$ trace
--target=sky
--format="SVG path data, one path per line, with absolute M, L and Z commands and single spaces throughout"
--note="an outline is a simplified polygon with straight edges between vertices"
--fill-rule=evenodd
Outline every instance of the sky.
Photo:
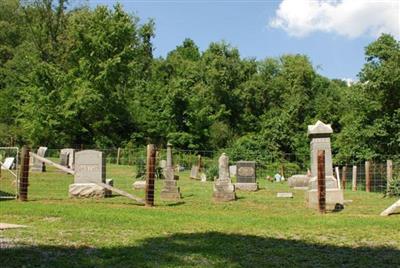
M 355 80 L 365 61 L 364 48 L 382 33 L 391 33 L 398 41 L 400 37 L 400 0 L 229 0 L 119 0 L 125 10 L 138 16 L 144 22 L 151 18 L 155 20 L 156 34 L 153 42 L 155 49 L 153 55 L 165 57 L 169 51 L 173 50 L 187 38 L 193 39 L 202 51 L 206 50 L 210 43 L 224 40 L 232 46 L 238 48 L 242 57 L 261 59 L 268 57 L 277 57 L 281 55 L 298 53 L 307 55 L 319 73 L 330 78 L 334 78 Z M 90 6 L 103 5 L 113 6 L 118 1 L 104 0 L 88 0 Z

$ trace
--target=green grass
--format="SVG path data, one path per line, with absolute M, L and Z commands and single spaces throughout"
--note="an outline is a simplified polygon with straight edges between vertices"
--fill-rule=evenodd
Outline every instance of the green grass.
M 184 198 L 179 202 L 163 202 L 157 198 L 162 186 L 162 180 L 156 183 L 156 207 L 148 208 L 135 204 L 133 200 L 118 196 L 105 199 L 77 200 L 68 198 L 68 186 L 74 178 L 51 169 L 46 173 L 30 173 L 29 202 L 0 201 L 0 222 L 29 225 L 29 228 L 0 231 L 0 242 L 15 246 L 1 249 L 0 254 L 1 267 L 199 267 L 260 267 L 279 266 L 330 267 L 335 266 L 358 267 L 400 267 L 400 214 L 382 218 L 378 214 L 396 199 L 384 199 L 381 194 L 345 191 L 345 200 L 353 200 L 341 212 L 322 215 L 311 209 L 306 208 L 304 201 L 304 192 L 296 190 L 294 199 L 278 199 L 275 194 L 280 191 L 292 191 L 286 184 L 270 183 L 260 178 L 261 190 L 253 193 L 237 192 L 238 201 L 226 203 L 213 203 L 212 198 L 212 183 L 189 180 L 187 172 L 181 173 L 179 183 Z M 143 197 L 143 190 L 132 190 L 133 172 L 132 167 L 109 165 L 107 169 L 108 178 L 114 178 L 114 186 Z

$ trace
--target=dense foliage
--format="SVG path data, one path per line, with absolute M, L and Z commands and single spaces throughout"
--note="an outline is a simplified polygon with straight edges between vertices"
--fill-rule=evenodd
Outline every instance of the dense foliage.
M 137 17 L 127 14 L 119 4 L 112 9 L 102 6 L 91 9 L 86 7 L 70 8 L 66 0 L 35 0 L 31 1 L 3 0 L 0 5 L 0 143 L 4 145 L 16 144 L 45 145 L 52 147 L 77 146 L 81 145 L 102 147 L 135 146 L 151 142 L 162 145 L 169 141 L 179 148 L 198 150 L 228 148 L 238 156 L 263 158 L 267 155 L 296 154 L 308 154 L 308 140 L 306 134 L 306 126 L 320 120 L 331 123 L 336 133 L 333 137 L 334 150 L 339 161 L 368 158 L 400 153 L 400 43 L 391 36 L 384 34 L 366 48 L 366 62 L 359 74 L 359 82 L 351 86 L 340 80 L 331 80 L 318 74 L 306 55 L 285 55 L 260 61 L 241 57 L 237 49 L 224 42 L 211 43 L 205 51 L 201 51 L 192 40 L 186 39 L 164 58 L 154 58 L 152 42 L 155 25 L 152 21 L 141 23 Z

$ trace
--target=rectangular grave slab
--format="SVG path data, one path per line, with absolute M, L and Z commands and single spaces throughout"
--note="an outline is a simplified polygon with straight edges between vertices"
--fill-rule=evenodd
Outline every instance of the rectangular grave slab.
M 256 162 L 254 161 L 238 161 L 236 165 L 237 167 L 237 175 L 236 173 L 238 183 L 256 183 Z
M 105 183 L 106 177 L 106 169 L 105 160 L 102 152 L 93 150 L 86 150 L 75 153 L 75 172 L 74 183 L 91 183 L 100 182 Z
M 258 189 L 258 185 L 256 181 L 256 162 L 254 161 L 238 161 L 236 165 L 236 172 L 237 182 L 235 186 L 237 190 L 250 191 L 257 191 Z
M 277 197 L 280 198 L 293 198 L 293 193 L 291 192 L 279 192 L 281 193 L 277 193 Z

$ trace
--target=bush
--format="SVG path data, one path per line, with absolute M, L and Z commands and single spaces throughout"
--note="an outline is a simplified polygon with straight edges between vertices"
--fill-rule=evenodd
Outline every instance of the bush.
M 384 196 L 387 197 L 396 197 L 400 196 L 400 175 L 399 177 L 392 178 L 394 179 L 389 183 L 389 186 L 385 192 Z
M 214 180 L 214 177 L 218 177 L 219 173 L 219 170 L 218 165 L 212 163 L 211 165 L 210 163 L 210 165 L 206 167 L 205 171 L 207 179 L 207 180 L 212 181 Z

